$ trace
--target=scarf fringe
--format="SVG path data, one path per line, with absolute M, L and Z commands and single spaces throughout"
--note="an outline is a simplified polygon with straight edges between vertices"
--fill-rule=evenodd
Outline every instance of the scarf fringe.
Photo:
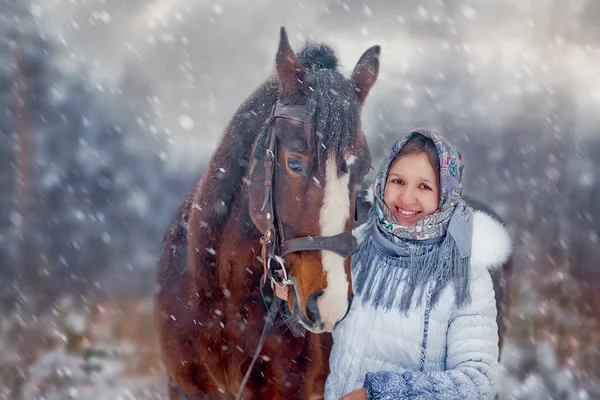
M 408 257 L 391 257 L 381 253 L 375 246 L 370 233 L 362 242 L 359 250 L 352 259 L 354 276 L 353 285 L 355 292 L 360 295 L 364 304 L 371 303 L 376 309 L 380 307 L 386 311 L 396 308 L 406 315 L 415 301 L 416 292 L 416 306 L 421 306 L 429 282 L 434 282 L 431 295 L 432 306 L 436 305 L 440 298 L 442 292 L 452 281 L 455 294 L 455 305 L 460 308 L 471 303 L 470 289 L 470 257 L 461 258 L 457 244 L 451 235 L 447 235 L 442 242 L 424 255 Z

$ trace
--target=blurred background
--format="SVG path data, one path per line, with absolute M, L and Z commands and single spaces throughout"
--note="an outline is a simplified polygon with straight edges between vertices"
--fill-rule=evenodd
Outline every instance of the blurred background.
M 456 142 L 466 159 L 466 193 L 491 205 L 505 220 L 516 242 L 509 331 L 502 358 L 501 399 L 600 399 L 600 189 L 597 185 L 600 155 L 600 3 L 595 0 L 427 0 L 417 1 L 291 0 L 218 1 L 196 0 L 0 0 L 0 363 L 0 399 L 166 399 L 165 378 L 152 317 L 155 270 L 164 231 L 186 193 L 199 178 L 236 107 L 271 73 L 281 25 L 286 27 L 295 51 L 309 38 L 327 42 L 336 50 L 347 77 L 362 53 L 372 44 L 382 44 L 381 72 L 363 111 L 363 124 L 377 168 L 388 146 L 400 135 L 415 127 L 433 128 Z

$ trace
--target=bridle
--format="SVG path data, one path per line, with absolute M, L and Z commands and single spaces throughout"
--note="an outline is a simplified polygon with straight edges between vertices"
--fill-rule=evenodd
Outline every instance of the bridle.
M 306 106 L 298 105 L 286 105 L 277 100 L 266 122 L 261 136 L 266 135 L 265 139 L 267 144 L 263 161 L 265 170 L 264 191 L 263 203 L 260 211 L 265 213 L 267 228 L 260 240 L 262 247 L 261 256 L 264 268 L 263 283 L 270 280 L 272 287 L 276 286 L 283 289 L 287 286 L 293 286 L 294 282 L 290 277 L 282 258 L 291 253 L 312 250 L 326 250 L 334 252 L 345 258 L 354 253 L 357 248 L 357 241 L 351 233 L 346 231 L 334 236 L 311 236 L 295 238 L 286 240 L 281 222 L 277 217 L 273 196 L 274 190 L 274 180 L 276 176 L 278 139 L 273 125 L 277 118 L 291 120 L 307 124 L 307 113 Z
M 267 223 L 267 227 L 260 240 L 262 248 L 261 255 L 264 270 L 263 279 L 263 285 L 270 280 L 274 298 L 271 304 L 269 314 L 256 350 L 251 363 L 245 375 L 235 400 L 241 400 L 255 362 L 258 358 L 263 345 L 274 324 L 274 320 L 278 311 L 279 305 L 275 291 L 275 286 L 282 289 L 294 285 L 294 280 L 290 278 L 282 257 L 294 252 L 313 250 L 326 250 L 334 252 L 345 258 L 354 253 L 357 248 L 357 240 L 350 232 L 343 232 L 334 236 L 313 236 L 285 239 L 283 227 L 277 216 L 273 195 L 274 191 L 274 180 L 276 176 L 278 139 L 273 125 L 277 118 L 291 120 L 308 124 L 306 106 L 294 105 L 286 105 L 278 101 L 273 107 L 270 115 L 259 138 L 266 141 L 265 157 L 263 161 L 265 170 L 264 191 L 263 203 L 260 212 L 264 212 Z M 255 154 L 255 160 L 261 156 Z M 295 334 L 294 329 L 290 330 Z M 355 210 L 355 220 L 357 215 Z
M 263 285 L 270 280 L 274 296 L 265 325 L 254 355 L 237 393 L 236 400 L 241 400 L 255 363 L 259 356 L 267 336 L 273 327 L 275 318 L 280 309 L 275 292 L 275 286 L 282 289 L 294 285 L 294 281 L 287 271 L 283 258 L 288 254 L 296 252 L 314 250 L 326 250 L 334 252 L 345 258 L 354 253 L 357 248 L 356 238 L 349 232 L 343 232 L 334 236 L 313 236 L 285 239 L 282 223 L 277 217 L 273 196 L 274 192 L 274 180 L 276 176 L 278 139 L 273 125 L 277 118 L 291 120 L 308 124 L 306 106 L 294 105 L 286 105 L 277 100 L 258 140 L 266 140 L 266 149 L 264 154 L 255 154 L 254 163 L 259 159 L 263 160 L 265 170 L 264 189 L 264 198 L 260 212 L 264 212 L 267 223 L 267 227 L 260 240 L 261 246 L 261 256 L 264 272 L 262 281 Z M 188 398 L 181 388 L 176 388 L 182 399 Z M 355 220 L 357 217 L 357 208 L 355 208 Z

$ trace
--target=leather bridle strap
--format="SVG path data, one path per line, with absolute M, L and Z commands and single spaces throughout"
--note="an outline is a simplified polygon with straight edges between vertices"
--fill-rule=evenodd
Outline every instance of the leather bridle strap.
M 306 124 L 307 120 L 306 106 L 282 104 L 278 101 L 274 106 L 270 116 L 266 122 L 264 128 L 266 136 L 266 152 L 264 161 L 265 173 L 264 187 L 265 193 L 261 209 L 265 214 L 267 229 L 261 239 L 263 262 L 265 278 L 271 280 L 280 287 L 291 284 L 281 258 L 290 253 L 311 250 L 317 251 L 326 250 L 334 252 L 345 258 L 352 254 L 357 248 L 356 239 L 348 231 L 331 237 L 304 237 L 285 240 L 283 229 L 277 215 L 274 205 L 274 180 L 276 176 L 278 142 L 276 133 L 273 127 L 276 118 L 288 119 Z M 271 260 L 275 260 L 281 268 L 271 268 Z M 281 274 L 273 274 L 277 271 L 281 271 Z M 278 284 L 278 279 L 284 279 Z
M 251 362 L 250 366 L 249 366 L 241 384 L 238 392 L 236 396 L 236 400 L 242 400 L 244 391 L 246 387 L 255 363 L 258 358 L 263 347 L 265 341 L 268 335 L 273 328 L 275 319 L 278 312 L 278 306 L 276 303 L 276 299 L 274 298 L 269 309 L 269 313 L 264 327 L 256 349 Z
M 328 250 L 336 253 L 345 258 L 349 256 L 355 252 L 357 248 L 357 242 L 355 237 L 349 232 L 343 232 L 337 235 L 329 237 L 325 237 L 321 236 L 317 237 L 307 237 L 291 239 L 287 240 L 282 247 L 281 256 L 282 257 L 290 253 L 311 250 Z
M 277 101 L 273 114 L 273 118 L 281 118 L 293 120 L 299 122 L 306 123 L 307 116 L 306 115 L 306 106 L 296 105 L 286 105 Z

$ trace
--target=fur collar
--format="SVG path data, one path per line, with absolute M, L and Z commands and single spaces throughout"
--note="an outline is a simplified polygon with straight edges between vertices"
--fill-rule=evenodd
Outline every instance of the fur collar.
M 500 267 L 509 260 L 513 250 L 512 242 L 509 233 L 502 223 L 495 219 L 487 213 L 480 211 L 473 212 L 473 226 L 471 256 L 471 266 L 474 268 L 484 268 L 491 270 Z

